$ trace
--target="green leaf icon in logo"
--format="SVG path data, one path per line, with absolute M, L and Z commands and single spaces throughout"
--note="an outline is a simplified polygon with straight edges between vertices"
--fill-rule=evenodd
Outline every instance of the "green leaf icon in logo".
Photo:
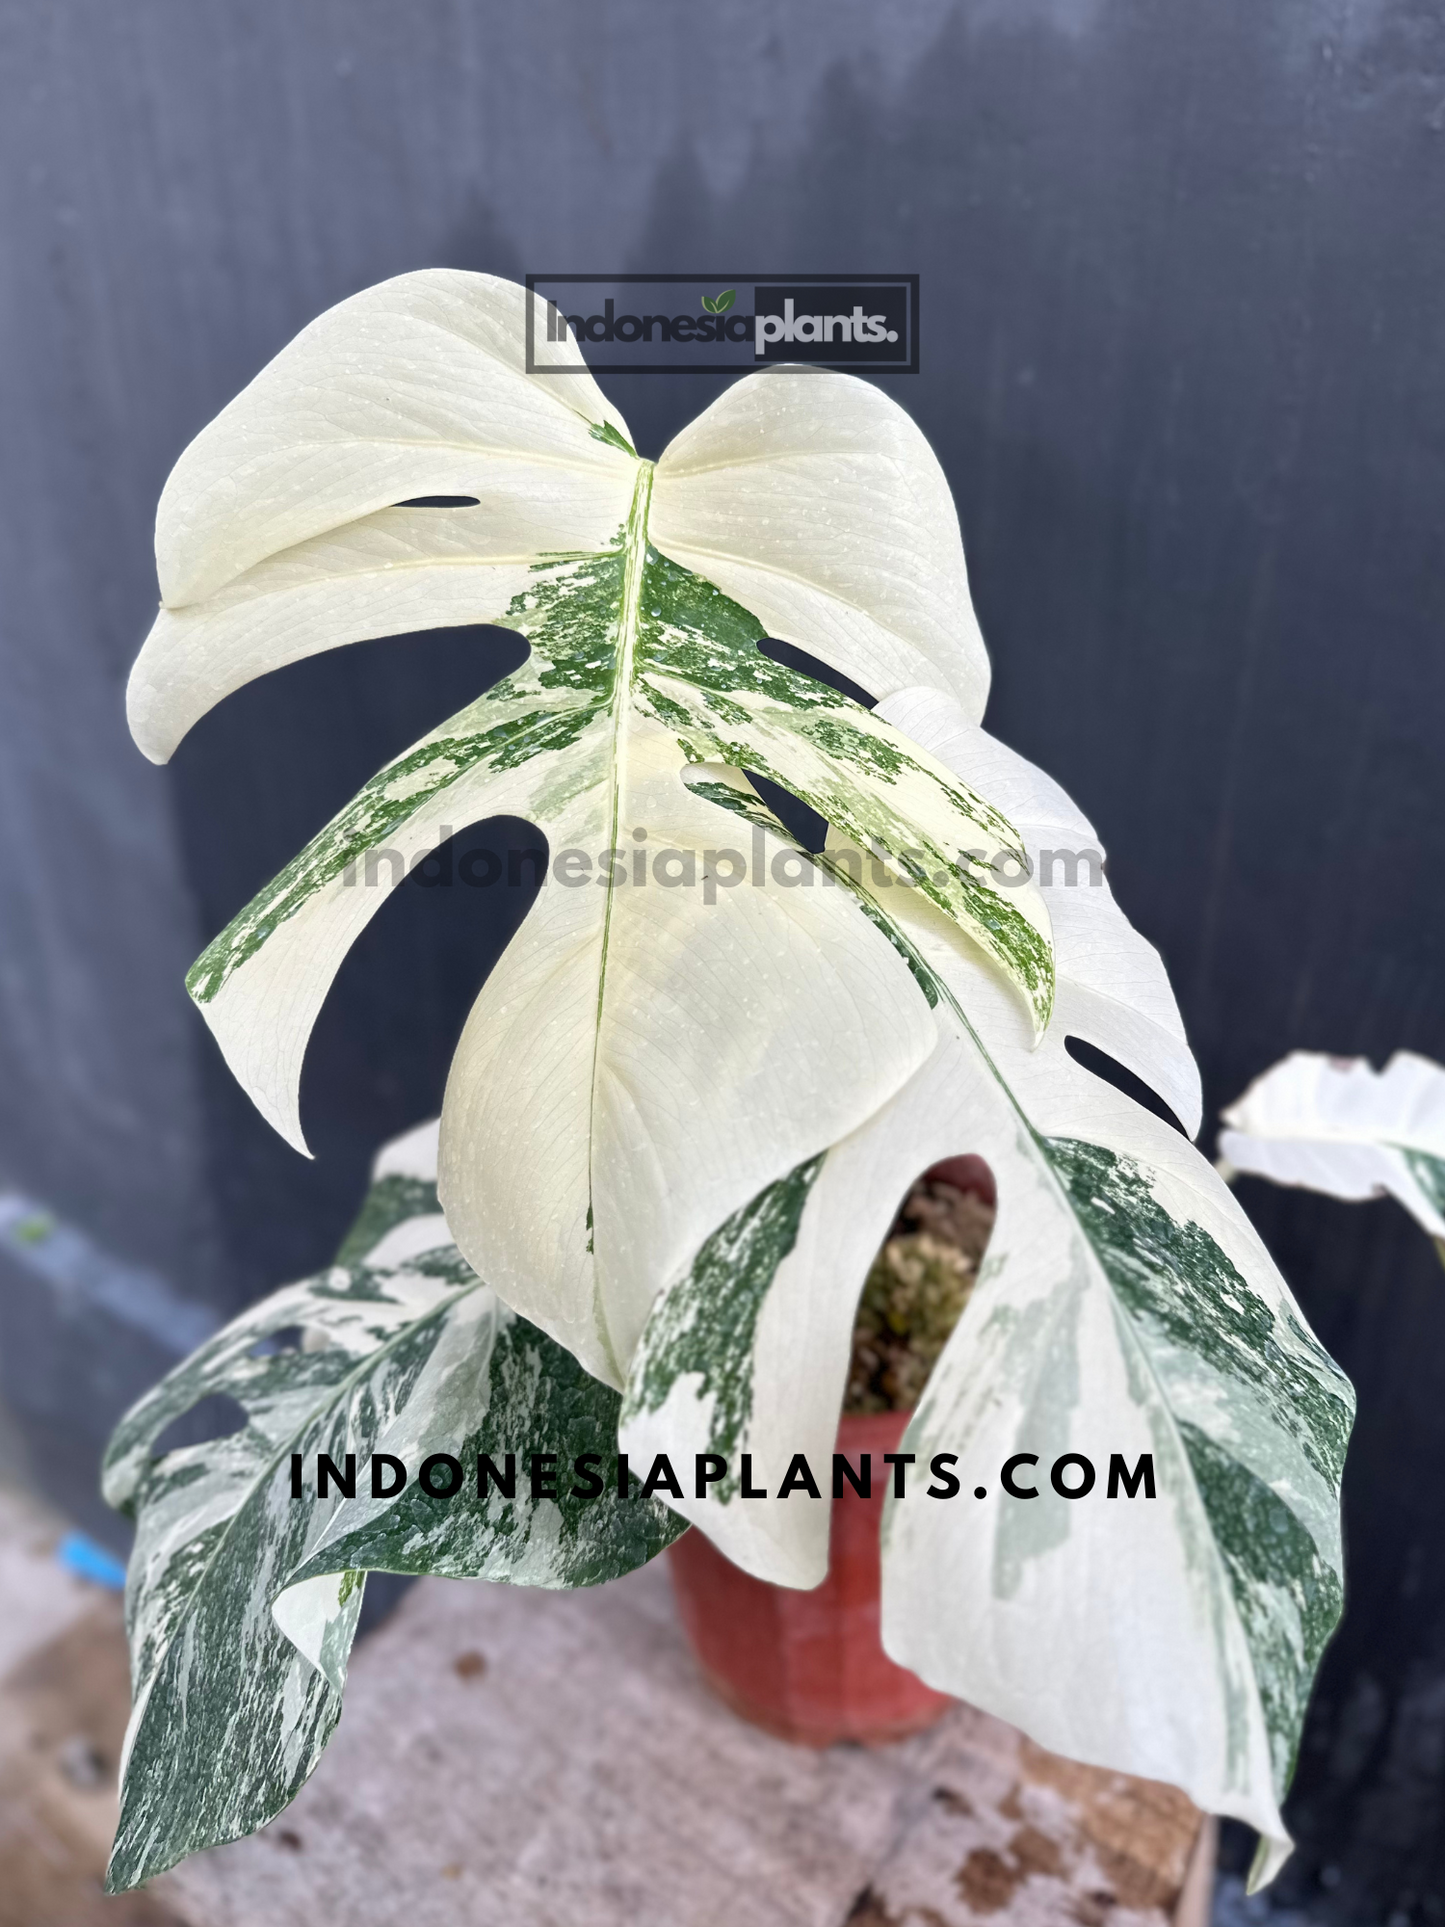
M 726 289 L 714 297 L 702 296 L 702 306 L 706 312 L 717 314 L 724 314 L 733 307 L 736 296 L 736 289 Z

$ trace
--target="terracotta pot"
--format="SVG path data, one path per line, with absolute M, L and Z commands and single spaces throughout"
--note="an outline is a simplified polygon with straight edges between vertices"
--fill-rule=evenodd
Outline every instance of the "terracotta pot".
M 943 1160 L 929 1167 L 924 1174 L 925 1180 L 935 1180 L 950 1184 L 960 1191 L 976 1193 L 987 1205 L 994 1206 L 997 1201 L 996 1183 L 991 1168 L 983 1158 L 975 1154 L 963 1154 Z
M 850 1490 L 833 1501 L 829 1574 L 818 1588 L 804 1592 L 759 1581 L 732 1565 L 699 1530 L 693 1529 L 671 1547 L 668 1555 L 681 1616 L 704 1675 L 717 1693 L 744 1718 L 789 1741 L 821 1748 L 842 1740 L 872 1745 L 897 1740 L 933 1724 L 951 1702 L 885 1656 L 881 1643 L 879 1526 L 891 1473 L 880 1454 L 895 1450 L 911 1414 L 887 1413 L 842 1418 L 837 1449 L 857 1465 L 860 1452 L 872 1453 L 872 1493 L 866 1500 Z

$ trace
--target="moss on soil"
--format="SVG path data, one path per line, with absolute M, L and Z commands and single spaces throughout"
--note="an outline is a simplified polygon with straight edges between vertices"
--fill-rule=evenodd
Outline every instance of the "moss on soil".
M 859 1302 L 844 1412 L 859 1415 L 915 1408 L 931 1371 L 967 1302 L 993 1225 L 995 1210 L 975 1194 L 935 1180 L 919 1180 L 912 1186 L 869 1273 Z

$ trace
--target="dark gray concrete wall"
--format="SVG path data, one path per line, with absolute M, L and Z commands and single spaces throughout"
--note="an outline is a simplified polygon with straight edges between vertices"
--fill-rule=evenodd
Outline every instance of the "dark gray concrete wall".
M 314 1166 L 273 1140 L 228 1082 L 180 987 L 196 949 L 380 761 L 496 673 L 504 641 L 453 634 L 343 652 L 240 695 L 199 728 L 168 773 L 149 769 L 123 735 L 120 689 L 155 600 L 148 527 L 163 476 L 186 440 L 316 311 L 365 284 L 423 264 L 538 271 L 807 269 L 921 272 L 924 373 L 892 384 L 936 444 L 959 498 L 979 612 L 997 665 L 991 725 L 1061 778 L 1098 820 L 1123 904 L 1168 957 L 1215 1108 L 1290 1046 L 1444 1056 L 1441 731 L 1445 604 L 1445 21 L 1425 0 L 1160 0 L 921 0 L 884 9 L 861 0 L 528 6 L 273 0 L 0 0 L 0 1168 L 105 1244 L 222 1309 L 326 1256 L 355 1197 L 370 1143 L 435 1107 L 456 1027 L 520 906 L 408 886 L 380 917 L 336 987 L 307 1069 Z M 1445 1906 L 1436 1838 L 1445 1791 L 1445 1541 L 1430 1466 L 1445 1448 L 1445 1287 L 1430 1249 L 1388 1206 L 1348 1209 L 1250 1187 L 1245 1195 L 1319 1329 L 1360 1383 L 1363 1413 L 1350 1478 L 1351 1616 L 1327 1666 L 1300 1777 L 1298 1891 L 1338 1918 L 1436 1920 Z M 710 380 L 614 383 L 648 453 L 717 390 Z

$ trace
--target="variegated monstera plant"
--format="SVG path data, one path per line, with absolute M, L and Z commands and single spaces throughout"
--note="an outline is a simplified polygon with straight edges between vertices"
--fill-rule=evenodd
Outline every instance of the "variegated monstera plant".
M 1225 1184 L 1186 1138 L 1076 1064 L 1064 1039 L 1082 1037 L 1134 1070 L 1195 1130 L 1200 1084 L 1160 961 L 1085 870 L 1040 864 L 1041 848 L 1096 848 L 1091 827 L 1056 785 L 980 728 L 988 680 L 949 489 L 921 433 L 879 389 L 837 373 L 781 368 L 738 380 L 652 464 L 565 341 L 527 372 L 522 288 L 481 275 L 429 271 L 361 293 L 311 324 L 184 452 L 162 497 L 156 540 L 163 606 L 130 683 L 135 737 L 159 761 L 210 706 L 255 675 L 345 642 L 452 624 L 500 623 L 530 643 L 527 663 L 379 773 L 203 954 L 189 986 L 234 1070 L 267 1117 L 300 1149 L 297 1084 L 308 1035 L 336 970 L 400 866 L 365 863 L 382 846 L 412 859 L 458 828 L 502 813 L 530 818 L 585 874 L 546 886 L 481 993 L 455 1055 L 440 1125 L 394 1146 L 338 1266 L 246 1312 L 128 1415 L 110 1452 L 107 1489 L 139 1527 L 128 1594 L 136 1689 L 111 1885 L 125 1888 L 187 1853 L 262 1825 L 305 1781 L 336 1722 L 365 1572 L 377 1569 L 577 1586 L 635 1567 L 692 1521 L 747 1571 L 802 1588 L 825 1573 L 829 1508 L 800 1498 L 742 1501 L 732 1478 L 692 1496 L 517 1497 L 291 1498 L 289 1455 L 595 1450 L 604 1462 L 748 1451 L 768 1490 L 795 1452 L 826 1462 L 835 1438 L 859 1286 L 908 1181 L 938 1157 L 980 1151 L 996 1173 L 1000 1208 L 982 1279 L 909 1427 L 906 1450 L 958 1453 L 966 1493 L 1015 1452 L 1154 1455 L 1155 1502 L 962 1500 L 895 1503 L 884 1527 L 884 1640 L 895 1659 L 1070 1757 L 1168 1781 L 1262 1832 L 1262 1876 L 1289 1850 L 1280 1816 L 1312 1673 L 1341 1606 L 1338 1488 L 1352 1401 Z M 226 1440 L 152 1456 L 166 1423 L 213 1390 L 238 1398 L 250 1422 Z M 773 779 L 829 822 L 821 855 L 796 844 L 744 772 Z M 765 637 L 795 644 L 873 696 L 870 710 L 759 652 Z

